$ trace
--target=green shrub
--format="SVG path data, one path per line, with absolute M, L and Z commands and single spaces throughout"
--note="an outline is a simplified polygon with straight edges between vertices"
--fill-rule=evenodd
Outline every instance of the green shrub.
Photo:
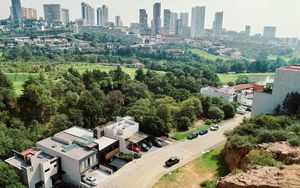
M 134 153 L 133 156 L 134 160 L 135 159 L 141 158 L 141 154 L 139 153 Z
M 296 135 L 288 139 L 288 141 L 291 145 L 296 147 L 300 146 L 300 136 L 298 135 Z
M 275 160 L 273 156 L 270 152 L 263 150 L 252 150 L 246 155 L 249 165 L 252 166 L 258 165 L 265 166 L 279 166 L 283 164 Z
M 217 178 L 216 177 L 212 178 L 213 179 L 203 181 L 200 185 L 202 186 L 200 187 L 209 188 L 216 188 L 217 184 Z
M 205 122 L 205 125 L 211 125 L 213 123 L 210 119 L 206 119 L 208 120 L 205 120 L 204 124 Z
M 226 119 L 232 118 L 235 116 L 236 110 L 235 112 L 235 107 L 231 104 L 225 104 L 222 109 L 224 113 Z

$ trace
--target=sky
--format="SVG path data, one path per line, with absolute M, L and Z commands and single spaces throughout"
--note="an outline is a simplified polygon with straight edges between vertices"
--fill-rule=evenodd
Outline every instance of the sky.
M 191 8 L 194 6 L 206 6 L 206 13 L 205 28 L 211 28 L 215 12 L 220 11 L 224 11 L 224 18 L 223 27 L 229 30 L 243 31 L 246 25 L 251 25 L 251 34 L 262 33 L 264 26 L 277 26 L 277 37 L 295 37 L 300 38 L 300 0 L 159 0 L 161 1 L 155 0 L 21 0 L 22 7 L 33 8 L 38 9 L 38 16 L 43 16 L 43 4 L 47 4 L 52 3 L 61 4 L 63 8 L 69 9 L 70 13 L 70 18 L 73 20 L 81 17 L 81 2 L 85 2 L 94 7 L 100 7 L 103 3 L 109 6 L 109 19 L 113 22 L 116 15 L 120 15 L 122 20 L 125 25 L 129 25 L 133 22 L 138 22 L 139 10 L 141 8 L 147 9 L 149 23 L 152 18 L 152 7 L 155 2 L 162 2 L 162 9 L 169 9 L 175 12 L 187 12 L 191 13 Z M 11 5 L 11 0 L 0 0 L 0 17 L 1 19 L 9 17 L 9 8 Z

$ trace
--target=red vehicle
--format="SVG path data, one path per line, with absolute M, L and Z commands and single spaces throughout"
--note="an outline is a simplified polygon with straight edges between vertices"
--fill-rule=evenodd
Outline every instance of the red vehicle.
M 129 144 L 127 148 L 132 151 L 138 153 L 140 152 L 140 148 L 135 144 Z

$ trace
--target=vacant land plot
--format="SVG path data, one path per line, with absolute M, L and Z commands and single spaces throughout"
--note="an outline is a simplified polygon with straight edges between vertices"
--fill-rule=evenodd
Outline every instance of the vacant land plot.
M 227 84 L 228 82 L 237 80 L 238 76 L 240 75 L 244 75 L 249 77 L 251 83 L 252 82 L 261 82 L 267 80 L 265 79 L 270 79 L 270 80 L 274 79 L 274 77 L 275 73 L 245 73 L 237 74 L 231 73 L 233 74 L 218 74 L 218 75 L 220 79 L 222 84 Z
M 199 188 L 201 183 L 206 180 L 213 178 L 215 176 L 222 176 L 226 175 L 229 171 L 226 165 L 222 159 L 221 152 L 224 146 L 223 145 L 205 154 L 191 162 L 182 167 L 177 169 L 162 177 L 153 188 L 175 188 L 180 187 Z

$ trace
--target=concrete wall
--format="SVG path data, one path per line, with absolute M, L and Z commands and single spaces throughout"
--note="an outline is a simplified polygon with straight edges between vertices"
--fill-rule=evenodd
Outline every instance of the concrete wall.
M 255 93 L 254 96 L 252 115 L 253 116 L 257 115 L 261 113 L 266 113 L 271 114 L 275 111 L 274 110 L 278 105 L 279 103 L 281 106 L 288 93 L 295 92 L 299 92 L 300 94 L 300 72 L 298 71 L 287 70 L 277 69 L 273 85 L 273 89 L 272 94 L 262 93 Z
M 78 184 L 80 184 L 81 178 L 79 166 L 79 160 L 76 160 L 68 156 L 55 151 L 41 145 L 37 143 L 37 148 L 41 149 L 47 153 L 53 156 L 60 157 L 61 159 L 61 164 L 62 172 L 63 170 L 66 174 L 63 175 L 63 180 L 67 182 Z
M 221 93 L 211 91 L 206 88 L 201 88 L 201 92 L 200 93 L 205 96 L 215 97 L 219 97 L 223 99 L 224 101 L 229 103 L 234 101 L 234 96 L 226 95 L 225 95 Z

